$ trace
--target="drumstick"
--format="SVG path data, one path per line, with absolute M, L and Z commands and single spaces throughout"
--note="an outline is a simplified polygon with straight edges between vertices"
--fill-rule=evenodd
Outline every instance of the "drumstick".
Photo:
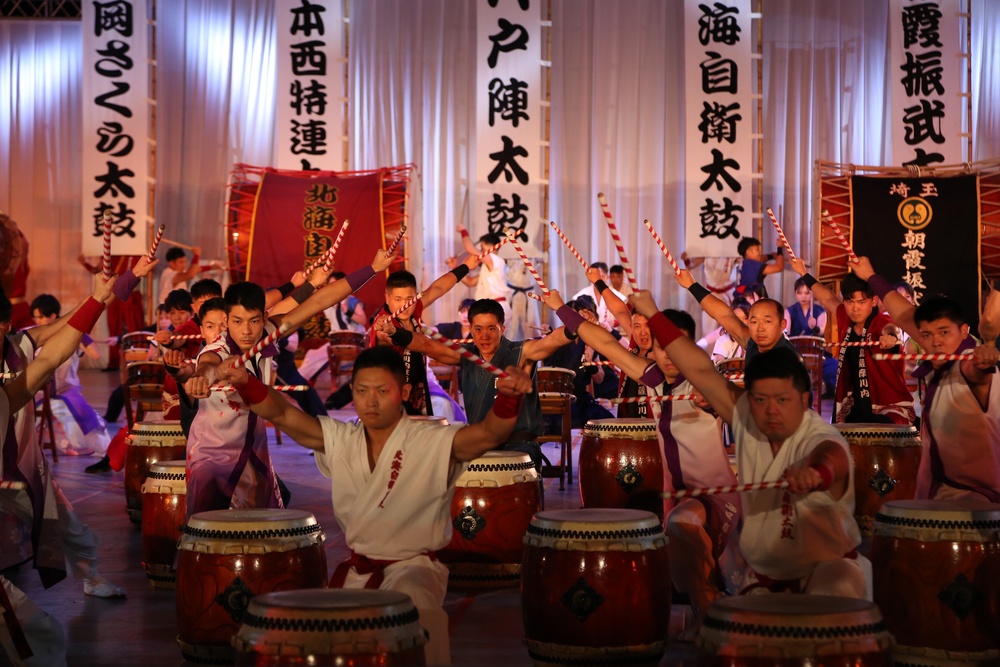
M 193 246 L 185 244 L 166 238 L 160 238 L 163 243 L 184 249 L 193 250 Z
M 679 267 L 666 247 L 661 238 L 652 226 L 648 219 L 644 220 L 644 224 L 663 253 L 674 271 L 675 275 L 679 276 L 681 272 Z
M 334 256 L 336 255 L 345 233 L 349 225 L 350 221 L 345 219 L 333 245 L 324 260 L 323 267 L 325 272 L 329 272 L 332 268 Z
M 524 293 L 530 298 L 538 301 L 543 302 L 543 298 L 533 292 L 528 291 Z
M 427 336 L 457 352 L 467 359 L 483 368 L 499 378 L 506 378 L 510 376 L 507 373 L 468 350 L 464 348 L 460 342 L 454 341 L 443 336 L 429 327 L 422 325 L 421 327 L 423 331 Z
M 203 340 L 203 335 L 199 334 L 186 334 L 184 335 L 171 335 L 170 338 L 172 340 Z M 146 336 L 146 340 L 151 340 L 155 337 L 152 335 Z
M 390 245 L 387 249 L 387 253 L 391 255 L 395 250 L 398 245 L 402 239 L 407 229 L 405 224 L 403 224 L 400 229 L 396 236 Z
M 263 349 L 274 342 L 288 332 L 292 328 L 290 323 L 286 322 L 282 322 L 282 324 L 273 332 L 259 341 L 248 351 L 240 355 L 232 365 L 234 367 L 244 364 Z
M 13 379 L 15 378 L 20 374 L 16 373 L 0 373 L 0 379 Z
M 112 215 L 110 209 L 105 209 L 103 213 L 103 254 L 102 258 L 103 274 L 104 280 L 109 280 L 112 274 L 111 267 L 111 240 L 112 226 L 111 219 Z
M 611 212 L 606 198 L 603 193 L 598 193 L 597 197 L 607 224 L 616 246 L 621 262 L 633 291 L 639 291 L 639 287 L 630 264 L 627 258 Z
M 505 236 L 499 243 L 488 250 L 486 250 L 479 254 L 477 257 L 480 262 L 488 255 L 495 252 L 501 248 L 504 244 L 508 242 L 509 238 Z
M 582 362 L 580 367 L 610 366 L 614 366 L 617 367 L 615 363 L 611 361 L 605 360 L 599 360 L 601 361 L 596 361 Z
M 0 484 L 0 489 L 15 490 L 23 490 L 27 488 L 26 484 L 24 482 L 14 481 L 2 481 Z
M 147 258 L 148 262 L 152 262 L 155 258 L 155 254 L 162 239 L 166 226 L 161 224 L 157 231 L 152 244 L 147 254 Z
M 588 265 L 569 240 L 558 226 L 555 221 L 550 221 L 550 224 L 557 234 L 577 260 L 578 260 L 585 270 L 588 270 Z
M 826 219 L 827 223 L 830 224 L 834 231 L 836 236 L 847 252 L 851 262 L 858 263 L 859 261 L 850 244 L 840 229 L 837 223 L 833 219 L 828 210 L 823 209 L 822 214 Z
M 840 342 L 824 343 L 824 347 L 834 347 L 838 346 L 849 347 L 873 347 L 881 345 L 879 342 L 874 342 L 862 341 L 860 342 Z
M 515 238 L 515 232 L 512 230 L 507 230 L 507 237 L 531 274 L 535 279 L 539 287 L 547 294 L 549 291 L 542 278 L 537 272 L 530 260 Z
M 696 497 L 706 495 L 710 495 L 761 490 L 780 489 L 787 488 L 789 484 L 786 479 L 777 481 L 756 483 L 750 484 L 741 484 L 703 488 L 691 489 L 669 492 L 661 492 L 661 497 L 667 499 L 678 499 L 686 497 Z
M 780 240 L 788 252 L 791 260 L 795 260 L 796 257 L 781 228 L 778 221 L 774 215 L 772 210 L 769 206 L 766 211 L 774 226 L 778 234 Z
M 972 352 L 968 351 L 963 353 L 949 354 L 920 353 L 918 354 L 907 353 L 901 354 L 894 354 L 876 353 L 872 355 L 874 360 L 878 361 L 899 360 L 928 361 L 948 361 L 963 360 L 971 358 Z
M 612 404 L 632 403 L 654 402 L 675 401 L 683 401 L 700 399 L 701 395 L 689 394 L 667 394 L 669 395 L 649 396 L 642 396 L 617 398 L 609 399 Z
M 286 392 L 305 391 L 311 388 L 310 385 L 277 385 L 270 387 L 270 388 L 280 392 Z M 235 391 L 236 387 L 231 384 L 220 384 L 218 385 L 212 385 L 208 388 L 213 391 Z
M 391 314 L 391 318 L 398 318 L 400 314 L 412 306 L 423 296 L 423 292 L 419 292 L 413 296 L 408 298 L 403 304 L 403 305 Z
M 739 372 L 731 372 L 727 373 L 723 373 L 723 376 L 730 380 L 743 380 L 745 377 L 745 373 Z

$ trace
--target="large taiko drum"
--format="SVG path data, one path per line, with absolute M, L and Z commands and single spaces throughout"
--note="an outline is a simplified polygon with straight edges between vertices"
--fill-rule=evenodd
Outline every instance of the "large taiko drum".
M 533 516 L 540 508 L 541 499 L 538 474 L 528 454 L 514 451 L 490 451 L 473 461 L 457 481 L 451 508 L 453 531 L 449 545 L 438 553 L 440 560 L 448 565 L 450 571 L 449 584 L 454 586 L 483 587 L 517 586 L 520 582 L 524 535 Z
M 584 429 L 579 458 L 579 484 L 583 508 L 630 508 L 653 512 L 662 518 L 663 502 L 660 495 L 663 490 L 663 465 L 656 432 L 656 422 L 648 419 L 604 419 L 588 421 Z
M 949 501 L 905 500 L 885 503 L 875 519 L 872 553 L 874 601 L 882 610 L 889 630 L 897 640 L 897 663 L 903 654 L 916 654 L 967 662 L 1000 664 L 1000 504 Z
M 234 653 L 230 641 L 237 630 L 250 599 L 255 595 L 277 591 L 325 587 L 327 579 L 326 560 L 322 545 L 324 535 L 314 516 L 307 511 L 280 509 L 250 509 L 246 510 L 218 510 L 193 514 L 183 528 L 178 548 L 176 587 L 178 634 L 177 640 L 185 659 L 194 662 L 232 661 Z
M 574 394 L 574 384 L 575 372 L 569 369 L 554 367 L 539 367 L 536 371 L 537 392 L 540 394 Z
M 174 565 L 178 542 L 181 536 L 180 530 L 185 521 L 186 511 L 186 473 L 184 460 L 153 462 L 142 487 L 143 504 L 142 521 L 142 535 L 143 565 L 150 583 L 155 588 L 174 589 L 176 580 Z
M 332 348 L 361 348 L 365 347 L 365 343 L 364 334 L 351 331 L 333 331 L 328 334 L 328 339 Z
M 700 650 L 699 666 L 704 667 L 887 667 L 893 664 L 891 655 L 892 641 L 878 608 L 870 601 L 841 597 L 781 593 L 765 595 L 721 598 L 708 609 L 695 641 Z
M 152 420 L 134 423 L 127 442 L 124 472 L 125 476 L 124 484 L 126 500 L 126 507 L 130 520 L 136 524 L 141 524 L 142 510 L 142 485 L 152 464 L 162 461 L 182 460 L 186 458 L 186 438 L 178 420 Z
M 913 499 L 916 491 L 916 478 L 921 456 L 921 448 L 918 430 L 914 426 L 870 423 L 835 424 L 848 443 L 854 464 L 856 505 L 855 516 L 863 535 L 871 535 L 873 519 L 883 504 L 888 501 Z
M 317 589 L 268 593 L 254 597 L 250 602 L 239 629 L 232 641 L 236 654 L 236 665 L 247 667 L 288 667 L 305 665 L 375 667 L 402 665 L 424 665 L 424 647 L 426 639 L 418 620 L 418 613 L 408 595 L 395 591 L 375 590 Z
M 526 532 L 522 574 L 522 608 L 526 646 L 536 665 L 561 665 L 658 664 L 664 651 L 670 614 L 671 588 L 665 537 L 659 518 L 650 512 L 624 509 L 587 509 L 538 512 Z

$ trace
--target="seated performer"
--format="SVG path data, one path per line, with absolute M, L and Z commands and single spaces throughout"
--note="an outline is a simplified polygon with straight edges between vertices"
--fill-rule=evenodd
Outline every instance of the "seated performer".
M 736 493 L 685 499 L 675 504 L 669 500 L 664 501 L 665 530 L 669 539 L 668 550 L 672 583 L 677 590 L 689 596 L 696 619 L 700 620 L 713 601 L 725 594 L 730 578 L 721 561 L 739 561 L 736 540 L 741 519 L 740 498 Z M 664 473 L 664 487 L 667 491 L 732 485 L 737 483 L 723 444 L 721 420 L 696 406 L 692 401 L 669 401 L 652 407 L 658 414 L 658 437 Z M 638 381 L 657 387 L 665 387 L 665 394 L 691 394 L 695 389 L 680 373 L 662 347 L 653 342 L 653 363 L 631 354 L 619 345 L 614 336 L 562 302 L 560 295 L 554 289 L 545 297 L 546 305 L 555 310 L 569 331 L 620 366 L 623 372 Z M 689 313 L 667 309 L 662 314 L 680 327 L 690 339 L 695 335 L 695 324 Z
M 867 598 L 866 561 L 855 553 L 861 537 L 854 516 L 853 470 L 847 443 L 835 428 L 810 409 L 810 378 L 795 352 L 779 348 L 760 353 L 746 365 L 745 391 L 722 377 L 704 353 L 658 310 L 649 292 L 641 291 L 629 298 L 635 310 L 646 315 L 655 338 L 681 373 L 733 429 L 740 483 L 748 484 L 787 480 L 787 489 L 749 491 L 742 494 L 744 523 L 739 546 L 748 565 L 742 593 L 780 591 Z
M 926 381 L 921 420 L 921 444 L 923 453 L 918 471 L 916 497 L 945 500 L 972 499 L 1000 503 L 1000 373 L 995 372 L 1000 353 L 991 341 L 977 347 L 959 303 L 945 297 L 927 298 L 916 308 L 896 292 L 888 281 L 875 274 L 868 259 L 862 256 L 853 268 L 858 277 L 867 280 L 872 289 L 881 299 L 895 321 L 930 354 L 955 354 L 971 351 L 969 357 L 960 361 L 924 361 L 913 374 Z M 979 328 L 983 334 L 994 332 L 991 315 L 983 318 L 988 326 Z
M 362 351 L 354 363 L 351 385 L 360 421 L 353 423 L 306 415 L 241 368 L 225 370 L 224 377 L 238 386 L 255 415 L 272 422 L 303 446 L 317 451 L 316 462 L 322 474 L 331 479 L 334 515 L 345 536 L 352 556 L 336 568 L 330 587 L 375 588 L 405 592 L 413 600 L 430 640 L 425 649 L 428 665 L 449 664 L 448 618 L 442 607 L 447 587 L 448 570 L 435 559 L 435 552 L 448 544 L 452 531 L 450 511 L 454 485 L 467 463 L 508 439 L 520 409 L 523 394 L 532 390 L 530 378 L 515 366 L 505 368 L 510 377 L 495 380 L 499 396 L 481 422 L 463 426 L 409 420 L 402 407 L 408 388 L 402 356 L 385 345 Z
M 853 274 L 848 274 L 841 283 L 843 299 L 839 299 L 835 294 L 806 272 L 804 261 L 797 257 L 791 265 L 825 309 L 836 316 L 838 331 L 844 332 L 843 343 L 878 343 L 878 350 L 874 347 L 841 346 L 836 387 L 836 405 L 833 423 L 881 423 L 912 424 L 915 417 L 912 399 L 904 377 L 905 365 L 904 361 L 875 362 L 872 356 L 876 351 L 895 353 L 901 352 L 898 328 L 892 320 L 876 308 L 875 295 L 865 282 Z

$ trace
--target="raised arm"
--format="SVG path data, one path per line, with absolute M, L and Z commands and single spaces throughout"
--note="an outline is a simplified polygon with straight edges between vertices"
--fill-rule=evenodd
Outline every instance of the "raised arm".
M 681 286 L 687 289 L 705 311 L 720 324 L 739 345 L 745 349 L 750 336 L 750 332 L 747 326 L 740 320 L 729 306 L 713 295 L 705 288 L 695 281 L 688 270 L 681 270 L 676 279 Z
M 775 255 L 775 260 L 774 264 L 765 264 L 762 270 L 762 275 L 768 275 L 782 272 L 785 267 L 785 261 L 783 251 L 783 249 L 779 246 Z
M 427 289 L 423 291 L 423 295 L 420 299 L 425 308 L 430 305 L 453 288 L 460 281 L 467 277 L 469 271 L 479 266 L 479 261 L 478 256 L 474 253 L 467 256 L 463 263 L 457 265 L 434 281 Z
M 650 329 L 655 339 L 665 350 L 673 363 L 710 404 L 724 421 L 731 424 L 735 404 L 742 391 L 719 374 L 712 362 L 705 352 L 701 349 L 659 311 L 650 293 L 644 289 L 629 296 L 630 303 L 634 310 L 648 318 Z
M 452 458 L 457 461 L 471 461 L 506 441 L 512 432 L 521 408 L 523 395 L 532 391 L 533 384 L 529 376 L 519 368 L 509 365 L 505 370 L 509 374 L 508 378 L 497 379 L 496 384 L 498 392 L 492 408 L 481 422 L 469 425 L 456 432 L 452 446 Z
M 424 335 L 423 333 L 394 327 L 390 317 L 382 317 L 374 326 L 380 344 L 389 344 L 407 348 L 413 351 L 421 353 L 440 363 L 452 365 L 456 365 L 460 362 L 461 354 L 445 345 Z
M 587 270 L 586 274 L 588 279 L 595 287 L 605 302 L 607 309 L 618 322 L 624 332 L 625 337 L 631 337 L 631 313 L 627 306 L 615 293 L 600 277 L 600 271 L 592 267 Z
M 868 257 L 859 257 L 857 262 L 851 266 L 858 277 L 868 282 L 869 286 L 881 300 L 893 321 L 908 334 L 919 342 L 922 338 L 913 318 L 915 307 L 894 289 L 886 279 L 876 274 Z
M 267 291 L 265 295 L 266 299 L 265 307 L 271 317 L 288 313 L 301 304 L 319 289 L 326 285 L 332 272 L 326 270 L 320 265 L 315 268 L 307 280 L 305 274 L 301 272 L 296 272 L 288 283 L 278 288 Z
M 564 327 L 559 327 L 540 339 L 534 339 L 526 340 L 522 349 L 522 356 L 521 360 L 522 364 L 540 361 L 548 358 L 558 349 L 572 342 L 572 340 L 565 333 Z
M 809 274 L 805 266 L 805 262 L 800 257 L 789 261 L 794 272 L 800 276 L 806 278 L 806 283 L 816 299 L 820 304 L 828 313 L 835 314 L 839 306 L 842 302 L 840 298 L 833 292 Z M 820 326 L 821 332 L 824 327 Z

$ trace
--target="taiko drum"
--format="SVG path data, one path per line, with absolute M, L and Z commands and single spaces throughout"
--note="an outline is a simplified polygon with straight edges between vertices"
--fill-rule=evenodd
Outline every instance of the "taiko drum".
M 124 482 L 127 512 L 131 521 L 136 524 L 141 524 L 142 510 L 142 485 L 152 464 L 162 461 L 182 460 L 186 458 L 186 438 L 178 420 L 153 420 L 134 423 L 127 444 L 124 472 L 125 476 Z
M 660 495 L 663 491 L 663 464 L 656 432 L 656 422 L 648 419 L 604 419 L 588 421 L 583 432 L 579 458 L 579 483 L 583 508 L 629 508 L 653 512 L 662 518 L 663 502 Z
M 536 376 L 537 390 L 539 394 L 573 394 L 575 373 L 573 370 L 555 367 L 539 367 L 536 372 Z
M 174 568 L 178 542 L 181 536 L 181 526 L 185 523 L 186 509 L 186 473 L 184 460 L 153 462 L 142 487 L 143 504 L 142 521 L 142 535 L 143 565 L 150 583 L 155 588 L 174 589 L 177 573 Z

